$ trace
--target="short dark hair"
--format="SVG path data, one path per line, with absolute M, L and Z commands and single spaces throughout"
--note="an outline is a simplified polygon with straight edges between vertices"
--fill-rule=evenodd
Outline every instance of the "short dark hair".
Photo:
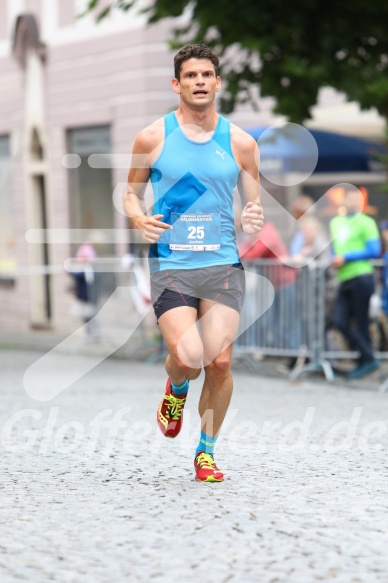
M 210 48 L 205 45 L 201 44 L 194 44 L 190 45 L 187 45 L 181 48 L 174 58 L 174 71 L 175 77 L 179 82 L 181 69 L 183 62 L 192 58 L 199 59 L 207 59 L 211 61 L 214 67 L 216 76 L 218 76 L 219 58 Z

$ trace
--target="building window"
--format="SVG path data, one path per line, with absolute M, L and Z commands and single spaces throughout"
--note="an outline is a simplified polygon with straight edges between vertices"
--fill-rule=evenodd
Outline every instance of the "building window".
M 85 240 L 89 240 L 95 247 L 98 255 L 114 255 L 114 245 L 104 233 L 105 229 L 111 230 L 114 226 L 114 221 L 112 195 L 112 172 L 110 168 L 93 168 L 88 165 L 88 157 L 93 154 L 111 154 L 110 130 L 108 125 L 84 128 L 72 129 L 68 131 L 68 153 L 80 155 L 81 163 L 77 168 L 70 170 L 70 206 L 71 212 L 70 225 L 72 229 L 85 229 Z M 76 252 L 77 244 L 72 247 L 72 253 Z
M 13 212 L 13 206 L 11 182 L 11 166 L 10 143 L 9 136 L 0 136 L 0 279 L 6 279 L 12 276 L 16 268 L 15 249 L 15 242 Z

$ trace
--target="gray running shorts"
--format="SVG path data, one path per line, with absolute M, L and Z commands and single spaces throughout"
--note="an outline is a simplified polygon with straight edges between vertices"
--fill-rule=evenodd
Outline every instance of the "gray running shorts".
M 200 298 L 221 303 L 230 307 L 240 313 L 243 305 L 245 292 L 245 278 L 244 267 L 240 262 L 230 265 L 218 265 L 209 267 L 190 269 L 164 270 L 159 272 L 151 273 L 151 296 L 154 309 L 157 319 L 168 310 L 180 306 L 187 306 L 198 309 Z

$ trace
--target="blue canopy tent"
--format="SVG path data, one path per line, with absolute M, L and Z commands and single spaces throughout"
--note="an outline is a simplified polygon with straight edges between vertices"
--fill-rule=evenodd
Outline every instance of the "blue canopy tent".
M 340 134 L 313 129 L 309 130 L 293 123 L 282 126 L 260 127 L 245 129 L 257 141 L 260 149 L 262 167 L 269 173 L 272 168 L 274 172 L 305 172 L 314 168 L 314 173 L 343 172 L 368 172 L 382 170 L 383 165 L 378 156 L 385 153 L 385 149 L 382 144 Z

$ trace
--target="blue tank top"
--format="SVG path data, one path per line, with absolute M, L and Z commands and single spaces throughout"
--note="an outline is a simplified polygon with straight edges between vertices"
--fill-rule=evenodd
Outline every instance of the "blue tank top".
M 162 151 L 151 167 L 150 174 L 154 197 L 154 214 L 163 214 L 161 220 L 173 226 L 173 230 L 165 231 L 156 244 L 151 244 L 149 250 L 150 271 L 154 272 L 166 269 L 188 269 L 235 263 L 239 261 L 234 224 L 233 195 L 240 169 L 232 153 L 229 121 L 220 115 L 214 134 L 211 139 L 205 142 L 196 142 L 188 138 L 183 132 L 174 113 L 164 116 L 165 138 Z

